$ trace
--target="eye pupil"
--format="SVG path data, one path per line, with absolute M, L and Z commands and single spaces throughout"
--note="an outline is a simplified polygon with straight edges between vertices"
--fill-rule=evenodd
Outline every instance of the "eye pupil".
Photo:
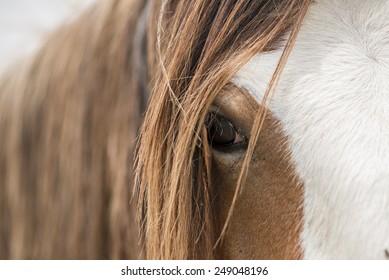
M 214 115 L 211 119 L 210 123 L 208 126 L 208 134 L 210 141 L 210 143 L 214 146 L 229 146 L 235 144 L 238 136 L 238 133 L 230 121 L 223 117 L 218 115 Z

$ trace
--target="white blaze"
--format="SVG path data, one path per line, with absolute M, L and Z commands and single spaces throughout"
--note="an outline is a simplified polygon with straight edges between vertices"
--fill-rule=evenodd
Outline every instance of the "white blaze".
M 334 258 L 351 259 L 357 258 L 376 259 L 385 258 L 385 250 L 389 248 L 389 1 L 335 0 L 320 0 L 312 5 L 276 89 L 271 109 L 281 122 L 289 139 L 292 155 L 298 174 L 305 186 L 304 203 L 304 226 L 301 240 L 305 258 L 322 259 Z M 282 50 L 278 50 L 273 52 L 256 56 L 234 78 L 234 83 L 246 87 L 260 102 Z

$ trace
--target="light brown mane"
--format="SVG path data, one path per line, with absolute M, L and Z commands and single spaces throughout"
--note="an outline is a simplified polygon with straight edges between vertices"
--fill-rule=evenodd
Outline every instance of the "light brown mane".
M 32 61 L 14 68 L 0 82 L 0 259 L 101 259 L 130 258 L 171 259 L 220 258 L 216 244 L 225 229 L 216 227 L 213 215 L 210 154 L 205 124 L 208 110 L 217 95 L 228 83 L 237 71 L 255 54 L 276 48 L 287 33 L 292 32 L 283 57 L 273 80 L 274 85 L 289 52 L 310 0 L 219 1 L 215 0 L 171 1 L 112 0 L 102 1 L 74 22 L 65 26 L 53 33 Z M 236 193 L 243 183 L 253 146 L 257 139 L 266 111 L 259 111 Z M 136 140 L 149 92 L 152 96 L 140 134 L 135 179 L 133 167 Z M 138 198 L 142 239 L 138 235 L 134 204 Z M 137 186 L 133 203 L 129 205 L 134 179 Z
M 102 1 L 97 6 L 83 14 L 77 21 L 63 27 L 50 35 L 43 47 L 30 63 L 21 65 L 4 77 L 0 89 L 0 133 L 1 137 L 0 158 L 0 259 L 86 259 L 138 258 L 140 254 L 134 207 L 129 205 L 133 175 L 132 169 L 136 136 L 143 110 L 140 97 L 145 94 L 140 87 L 139 76 L 134 61 L 135 47 L 133 37 L 140 12 L 143 8 L 144 1 Z
M 218 252 L 216 246 L 219 236 L 223 236 L 235 203 L 234 199 L 224 229 L 215 229 L 212 205 L 212 196 L 210 156 L 204 123 L 208 110 L 216 96 L 231 79 L 238 69 L 254 55 L 274 48 L 285 33 L 291 30 L 290 38 L 268 91 L 266 102 L 269 96 L 290 50 L 310 1 L 210 1 L 212 2 L 194 1 L 187 3 L 166 0 L 159 27 L 165 31 L 160 58 L 160 66 L 162 70 L 157 76 L 155 87 L 141 133 L 137 172 L 140 185 L 139 211 L 143 211 L 146 254 L 148 258 L 165 259 L 218 258 Z M 235 195 L 236 198 L 244 181 L 251 154 L 267 111 L 260 109 L 253 127 L 252 136 Z M 163 15 L 174 15 L 166 20 Z

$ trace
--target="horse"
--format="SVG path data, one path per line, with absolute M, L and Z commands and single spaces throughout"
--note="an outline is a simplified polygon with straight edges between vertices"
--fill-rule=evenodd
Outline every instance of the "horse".
M 388 99 L 389 49 L 389 5 L 388 1 L 336 0 L 234 0 L 188 1 L 166 0 L 112 0 L 100 2 L 77 19 L 54 32 L 35 56 L 12 69 L 3 77 L 0 88 L 0 127 L 2 143 L 0 149 L 0 258 L 70 258 L 227 259 L 389 259 L 389 128 Z

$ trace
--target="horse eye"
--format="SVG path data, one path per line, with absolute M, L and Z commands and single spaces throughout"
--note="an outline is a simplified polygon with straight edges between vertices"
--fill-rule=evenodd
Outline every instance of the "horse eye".
M 239 132 L 229 120 L 222 116 L 215 114 L 210 116 L 207 126 L 208 138 L 212 147 L 221 148 L 241 147 L 241 148 L 245 147 L 247 142 L 246 137 Z

